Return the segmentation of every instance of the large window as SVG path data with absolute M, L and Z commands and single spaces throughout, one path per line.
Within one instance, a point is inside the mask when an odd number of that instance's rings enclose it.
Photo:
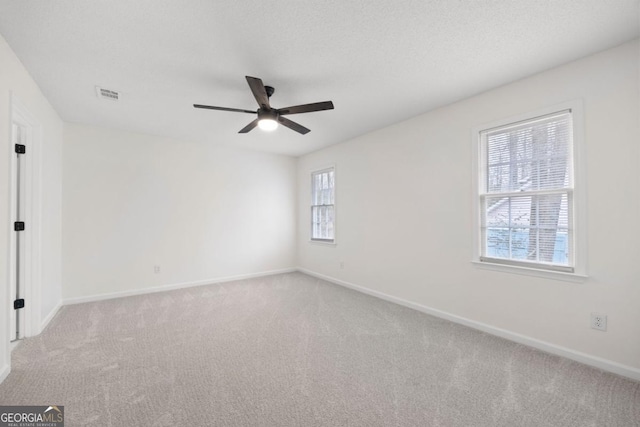
M 541 116 L 480 131 L 479 167 L 480 247 L 480 261 L 568 272 L 574 272 L 574 189 L 573 166 L 573 126 L 571 109 Z
M 323 169 L 312 173 L 312 195 L 311 218 L 312 222 L 311 227 L 311 240 L 330 243 L 333 243 L 335 238 L 335 177 L 334 168 Z

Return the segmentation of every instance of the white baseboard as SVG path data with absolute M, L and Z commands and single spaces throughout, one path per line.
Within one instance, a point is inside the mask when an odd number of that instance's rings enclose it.
M 169 284 L 160 286 L 102 294 L 70 298 L 63 299 L 62 305 L 68 305 L 105 300 L 130 296 L 140 295 L 165 291 L 227 282 L 260 277 L 293 272 L 299 270 L 296 268 L 286 268 L 277 270 L 223 277 L 211 279 L 173 284 Z
M 0 370 L 0 383 L 2 383 L 8 376 L 11 370 L 11 368 L 9 364 L 5 364 Z
M 62 306 L 62 301 L 60 301 L 43 320 L 41 323 L 40 328 L 38 334 L 45 330 L 45 329 L 58 312 Z
M 369 295 L 441 318 L 525 345 L 553 354 L 563 357 L 609 372 L 640 381 L 640 369 L 632 367 L 550 343 L 486 324 L 469 319 L 396 297 L 358 285 L 300 267 L 298 267 L 298 271 L 359 292 Z

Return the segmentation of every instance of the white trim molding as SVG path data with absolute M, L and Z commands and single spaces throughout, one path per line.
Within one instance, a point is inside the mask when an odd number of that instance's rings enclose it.
M 337 198 L 337 171 L 336 164 L 332 163 L 321 168 L 311 169 L 308 174 L 310 180 L 311 188 L 310 197 L 311 195 L 310 205 L 311 209 L 308 211 L 309 217 L 309 228 L 307 234 L 309 243 L 328 246 L 336 246 L 337 242 L 337 213 L 338 209 Z M 313 239 L 313 215 L 312 213 L 314 200 L 313 201 L 315 187 L 313 178 L 315 174 L 327 171 L 332 171 L 334 176 L 333 199 L 334 216 L 333 217 L 333 225 L 334 235 L 332 240 Z
M 574 282 L 584 282 L 587 278 L 587 226 L 586 173 L 585 169 L 586 161 L 586 154 L 584 108 L 582 99 L 575 99 L 563 103 L 523 113 L 473 127 L 471 131 L 472 155 L 472 192 L 473 196 L 472 207 L 473 229 L 471 242 L 472 246 L 472 263 L 481 268 L 510 273 L 542 277 L 556 280 Z M 482 131 L 513 123 L 517 123 L 539 117 L 567 110 L 571 111 L 573 139 L 571 146 L 573 161 L 573 173 L 574 181 L 572 190 L 574 211 L 572 217 L 574 233 L 573 238 L 573 272 L 564 272 L 545 269 L 543 265 L 532 263 L 532 267 L 526 267 L 481 260 L 481 210 L 479 204 L 481 189 L 480 174 L 481 170 L 480 161 L 482 154 L 480 147 L 479 135 Z
M 11 371 L 11 367 L 9 364 L 5 364 L 0 370 L 0 384 L 7 378 Z
M 62 301 L 60 301 L 43 320 L 40 326 L 40 333 L 43 332 L 48 325 L 51 321 L 57 314 L 61 308 L 63 304 L 62 305 Z
M 40 333 L 41 315 L 42 260 L 41 256 L 42 248 L 42 189 L 41 180 L 42 160 L 41 156 L 42 138 L 42 127 L 37 119 L 15 93 L 10 92 L 10 112 L 11 122 L 24 127 L 27 133 L 26 139 L 27 153 L 25 158 L 26 172 L 24 186 L 25 190 L 26 210 L 25 215 L 22 219 L 27 225 L 24 233 L 25 255 L 25 269 L 22 281 L 22 297 L 26 302 L 22 319 L 23 323 L 20 333 L 20 338 L 35 336 Z M 8 287 L 14 286 L 16 273 L 15 258 L 15 232 L 10 228 L 8 271 Z M 15 156 L 12 156 L 12 161 L 10 165 L 11 182 L 10 217 L 15 219 L 15 184 L 14 180 Z M 12 227 L 14 219 L 8 225 Z M 13 145 L 9 145 L 13 153 Z M 10 337 L 14 332 L 10 331 Z
M 154 287 L 108 293 L 63 299 L 62 305 L 70 305 L 111 299 L 132 296 L 141 295 L 179 289 L 213 284 L 217 284 L 239 280 L 269 276 L 279 274 L 295 272 L 299 269 L 296 268 L 287 268 L 262 272 L 228 276 L 204 280 L 163 285 Z
M 506 273 L 538 277 L 569 282 L 580 283 L 587 280 L 588 276 L 572 273 L 548 270 L 542 270 L 533 268 L 529 268 L 521 266 L 499 264 L 495 263 L 478 261 L 474 260 L 473 263 L 474 267 L 482 269 L 505 272 Z
M 586 365 L 590 366 L 635 380 L 640 382 L 640 369 L 625 365 L 606 359 L 584 353 L 554 344 L 496 327 L 413 302 L 377 291 L 304 268 L 298 267 L 299 272 L 360 292 L 372 296 L 459 324 L 524 345 L 552 354 L 576 361 Z

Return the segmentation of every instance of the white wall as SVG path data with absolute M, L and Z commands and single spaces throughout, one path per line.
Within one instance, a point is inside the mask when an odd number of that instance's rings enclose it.
M 7 371 L 9 362 L 8 335 L 8 325 L 10 309 L 8 274 L 9 226 L 11 219 L 9 211 L 9 179 L 10 157 L 14 151 L 11 145 L 11 94 L 21 102 L 39 123 L 42 137 L 41 143 L 41 182 L 42 188 L 41 211 L 42 250 L 41 254 L 42 272 L 41 292 L 42 296 L 39 317 L 46 320 L 61 301 L 61 263 L 60 259 L 61 225 L 61 155 L 63 123 L 4 39 L 0 35 L 0 271 L 0 380 Z M 34 325 L 38 330 L 40 325 Z
M 640 368 L 640 254 L 637 243 L 640 238 L 640 212 L 639 45 L 636 41 L 464 100 L 410 120 L 300 158 L 298 166 L 299 201 L 298 263 L 300 267 L 384 294 L 634 368 Z M 472 263 L 472 129 L 482 124 L 576 99 L 583 99 L 585 114 L 588 242 L 587 281 L 576 283 L 478 269 Z M 310 170 L 336 164 L 337 194 L 337 246 L 309 244 Z M 590 312 L 607 313 L 609 322 L 607 333 L 589 329 Z
M 143 290 L 160 286 L 204 281 L 295 267 L 295 229 L 296 201 L 295 158 L 170 139 L 88 126 L 65 124 L 63 175 L 63 271 L 65 300 Z M 154 265 L 160 265 L 160 274 L 154 274 Z

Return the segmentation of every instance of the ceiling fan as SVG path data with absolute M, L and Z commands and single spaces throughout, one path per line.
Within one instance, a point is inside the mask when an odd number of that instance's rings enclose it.
M 288 115 L 334 109 L 333 103 L 329 101 L 300 105 L 277 109 L 270 106 L 269 99 L 273 94 L 275 90 L 273 87 L 264 85 L 261 79 L 254 77 L 246 76 L 246 79 L 253 94 L 260 108 L 254 111 L 249 110 L 221 107 L 196 104 L 192 105 L 196 108 L 257 114 L 257 118 L 238 132 L 241 133 L 247 133 L 257 126 L 264 130 L 269 131 L 274 130 L 278 127 L 278 123 L 295 131 L 304 135 L 311 130 L 282 116 Z

